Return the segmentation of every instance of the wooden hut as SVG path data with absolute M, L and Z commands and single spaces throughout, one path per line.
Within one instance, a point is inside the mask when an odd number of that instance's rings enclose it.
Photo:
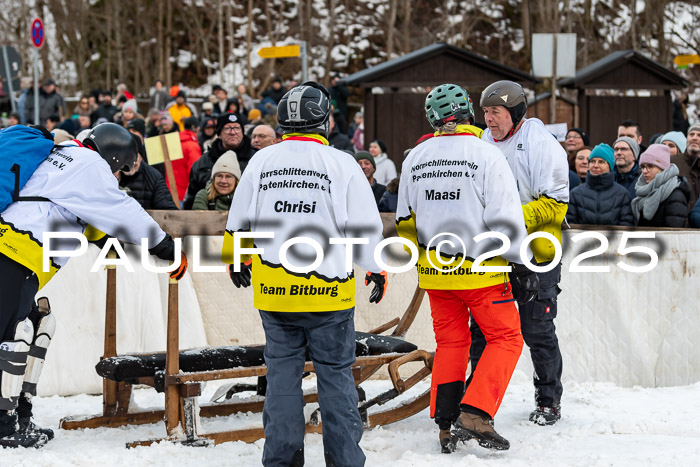
M 417 139 L 432 130 L 425 116 L 424 105 L 427 88 L 446 83 L 462 85 L 469 93 L 474 105 L 477 121 L 483 121 L 483 113 L 478 105 L 481 91 L 493 82 L 506 79 L 518 82 L 527 87 L 540 81 L 532 76 L 464 49 L 444 43 L 436 43 L 353 74 L 342 80 L 346 85 L 364 88 L 365 134 L 365 144 L 375 138 L 381 138 L 386 144 L 389 155 L 400 168 L 404 150 L 413 147 Z

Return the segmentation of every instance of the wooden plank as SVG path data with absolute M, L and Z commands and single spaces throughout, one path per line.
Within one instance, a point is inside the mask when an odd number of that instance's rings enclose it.
M 257 400 L 253 401 L 247 401 L 231 403 L 212 403 L 200 405 L 200 417 L 207 417 L 224 416 L 239 413 L 249 413 L 247 412 L 257 413 L 263 411 L 264 400 Z M 318 402 L 318 393 L 309 393 L 304 395 L 304 400 L 306 404 Z
M 259 376 L 266 374 L 266 366 L 255 366 L 253 367 L 241 367 L 222 370 L 215 370 L 203 372 L 183 372 L 176 374 L 166 375 L 166 384 L 180 384 L 188 382 L 205 381 L 240 378 L 244 377 Z M 393 353 L 373 356 L 358 357 L 353 367 L 371 366 L 389 363 L 404 354 Z M 313 362 L 305 362 L 303 372 L 314 372 Z
M 168 294 L 167 340 L 166 362 L 165 375 L 165 410 L 166 430 L 169 436 L 180 423 L 180 410 L 181 400 L 179 396 L 179 388 L 169 377 L 172 375 L 179 373 L 179 327 L 178 304 L 178 284 L 176 279 L 170 279 Z
M 416 398 L 395 408 L 371 414 L 368 415 L 369 428 L 396 422 L 402 420 L 418 413 L 430 405 L 430 391 L 427 390 Z
M 228 211 L 185 211 L 163 210 L 149 210 L 148 212 L 151 216 L 160 226 L 164 230 L 174 237 L 183 237 L 187 235 L 203 235 L 219 236 L 224 234 L 226 222 L 228 217 Z
M 160 409 L 147 411 L 115 415 L 83 416 L 76 416 L 66 417 L 60 420 L 59 425 L 60 429 L 69 430 L 92 428 L 99 428 L 106 427 L 113 428 L 128 425 L 133 425 L 148 424 L 162 422 L 164 417 L 164 410 Z
M 107 272 L 105 319 L 104 350 L 102 358 L 103 359 L 117 356 L 116 331 L 117 322 L 116 309 L 116 266 L 111 265 L 106 267 Z M 118 401 L 118 382 L 103 379 L 103 415 L 113 415 L 116 413 Z M 111 251 L 107 255 L 108 259 L 116 259 L 116 253 Z
M 392 334 L 392 336 L 399 337 L 404 337 L 406 333 L 414 321 L 420 308 L 423 299 L 426 291 L 417 286 L 412 299 L 400 321 L 400 322 Z
M 368 333 L 373 334 L 380 334 L 393 327 L 397 325 L 400 321 L 401 320 L 397 317 L 386 323 L 368 331 Z

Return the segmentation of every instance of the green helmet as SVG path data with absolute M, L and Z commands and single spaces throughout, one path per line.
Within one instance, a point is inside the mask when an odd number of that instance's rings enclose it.
M 443 84 L 432 90 L 426 97 L 425 106 L 426 116 L 432 127 L 436 130 L 443 125 L 451 121 L 457 121 L 465 119 L 474 119 L 474 111 L 472 102 L 466 90 L 460 86 L 453 84 Z

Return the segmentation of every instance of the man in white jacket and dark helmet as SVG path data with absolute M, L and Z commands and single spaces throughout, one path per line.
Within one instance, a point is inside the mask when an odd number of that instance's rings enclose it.
M 130 170 L 137 159 L 137 147 L 131 135 L 125 128 L 113 123 L 103 123 L 91 130 L 80 144 L 75 140 L 56 145 L 19 191 L 19 198 L 0 213 L 0 400 L 0 447 L 40 447 L 53 437 L 53 430 L 37 427 L 32 421 L 32 403 L 48 346 L 55 331 L 55 320 L 46 299 L 39 299 L 38 307 L 34 300 L 35 295 L 59 270 L 69 259 L 60 252 L 76 250 L 77 240 L 53 241 L 50 246 L 43 243 L 44 233 L 58 231 L 84 234 L 89 242 L 104 243 L 107 234 L 135 244 L 140 244 L 142 238 L 148 238 L 149 253 L 162 259 L 172 261 L 175 254 L 174 242 L 142 208 L 135 200 L 119 189 L 116 173 Z M 179 280 L 185 272 L 187 262 L 183 254 L 179 266 L 170 276 Z M 36 132 L 36 136 L 54 139 L 43 127 L 23 130 Z M 50 248 L 53 253 L 46 269 L 43 264 L 44 248 Z
M 427 119 L 436 131 L 434 136 L 413 148 L 404 163 L 399 188 L 396 222 L 398 234 L 414 243 L 419 253 L 417 268 L 420 287 L 427 290 L 437 345 L 432 369 L 430 414 L 438 426 L 442 453 L 452 453 L 458 440 L 476 439 L 483 448 L 507 450 L 510 443 L 495 431 L 493 422 L 521 352 L 523 343 L 515 300 L 524 303 L 532 299 L 537 289 L 536 277 L 523 263 L 519 249 L 526 235 L 515 181 L 501 152 L 479 138 L 482 130 L 472 125 L 474 113 L 467 91 L 455 84 L 443 84 L 433 89 L 426 97 L 425 108 Z M 470 349 L 469 316 L 482 326 L 487 339 L 483 360 L 465 392 L 465 381 Z M 507 240 L 490 238 L 475 240 L 478 235 L 498 233 Z M 494 255 L 494 250 L 506 244 L 501 255 Z M 475 270 L 476 264 L 488 268 L 488 272 Z
M 569 196 L 569 184 L 567 158 L 565 151 L 540 120 L 533 118 L 524 118 L 527 106 L 527 100 L 523 88 L 517 83 L 505 80 L 493 83 L 484 90 L 481 96 L 480 105 L 484 111 L 487 127 L 481 139 L 500 149 L 505 155 L 517 183 L 523 218 L 529 234 L 537 232 L 548 234 L 551 238 L 537 238 L 530 244 L 538 267 L 544 267 L 546 271 L 537 273 L 540 288 L 534 301 L 519 306 L 522 333 L 525 343 L 529 347 L 534 369 L 535 409 L 529 416 L 529 420 L 539 425 L 551 425 L 561 418 L 560 404 L 562 393 L 562 358 L 553 320 L 557 315 L 557 297 L 560 291 L 561 263 L 555 260 L 555 242 L 561 245 L 561 226 L 567 211 Z M 472 323 L 472 345 L 471 358 L 472 368 L 477 367 L 485 342 L 477 323 Z
M 319 83 L 307 82 L 288 91 L 278 104 L 278 122 L 284 133 L 282 142 L 262 149 L 251 159 L 234 194 L 225 233 L 222 260 L 229 264 L 230 277 L 236 287 L 253 286 L 255 307 L 259 310 L 266 337 L 264 356 L 267 367 L 267 385 L 263 415 L 265 442 L 262 461 L 265 466 L 299 466 L 304 464 L 304 401 L 301 382 L 307 351 L 314 364 L 323 426 L 323 442 L 327 466 L 363 466 L 366 459 L 359 445 L 363 429 L 351 367 L 355 360 L 355 333 L 354 329 L 355 279 L 352 263 L 345 254 L 347 245 L 337 243 L 351 237 L 366 239 L 366 244 L 354 245 L 352 259 L 366 270 L 365 284 L 374 283 L 369 302 L 379 303 L 387 286 L 386 275 L 375 262 L 373 252 L 382 238 L 382 223 L 367 179 L 352 155 L 328 146 L 330 103 L 328 91 Z M 257 250 L 250 255 L 253 239 L 244 239 L 237 245 L 237 232 L 251 232 Z M 307 237 L 288 249 L 282 244 L 297 237 Z

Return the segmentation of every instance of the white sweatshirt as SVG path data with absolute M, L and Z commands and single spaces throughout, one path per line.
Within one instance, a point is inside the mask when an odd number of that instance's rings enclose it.
M 491 231 L 504 233 L 511 242 L 506 252 L 482 262 L 483 266 L 506 266 L 508 261 L 522 263 L 519 253 L 520 246 L 526 235 L 516 184 L 502 152 L 473 135 L 478 129 L 470 126 L 459 126 L 460 134 L 436 136 L 423 142 L 413 149 L 404 163 L 400 183 L 396 218 L 398 235 L 413 241 L 419 249 L 418 271 L 420 288 L 455 290 L 482 288 L 504 283 L 507 279 L 504 272 L 471 272 L 472 263 L 479 255 L 499 248 L 502 244 L 500 240 L 490 239 L 474 242 L 474 236 Z M 451 241 L 453 245 L 442 244 L 440 254 L 442 261 L 457 260 L 448 266 L 441 265 L 435 249 L 442 240 Z M 451 272 L 447 271 L 458 265 L 462 258 L 466 259 L 461 267 Z M 433 237 L 445 233 L 452 236 L 441 236 L 430 243 Z
M 373 254 L 375 247 L 382 239 L 382 224 L 371 189 L 362 170 L 351 155 L 328 146 L 324 138 L 314 135 L 285 135 L 284 142 L 260 150 L 250 161 L 234 194 L 227 223 L 222 256 L 223 261 L 232 264 L 235 260 L 233 234 L 238 231 L 274 232 L 274 239 L 254 239 L 255 247 L 264 249 L 262 253 L 253 255 L 252 281 L 254 289 L 254 304 L 259 310 L 293 312 L 333 311 L 353 308 L 355 295 L 354 270 L 346 270 L 346 249 L 344 245 L 329 245 L 329 238 L 364 237 L 369 239 L 370 244 L 354 247 L 354 261 L 368 271 L 378 272 L 382 270 L 374 261 Z M 308 237 L 317 241 L 323 248 L 323 261 L 309 273 L 292 272 L 283 266 L 280 257 L 282 243 L 294 237 Z M 288 260 L 294 266 L 306 266 L 314 262 L 316 254 L 311 246 L 300 244 L 286 251 Z M 241 242 L 242 247 L 251 247 L 251 242 Z M 294 250 L 305 258 L 295 257 Z
M 50 201 L 21 201 L 10 204 L 0 215 L 0 252 L 38 274 L 40 289 L 69 259 L 61 256 L 52 257 L 50 271 L 42 271 L 43 246 L 42 240 L 44 232 L 67 232 L 84 233 L 88 224 L 96 229 L 131 243 L 140 244 L 142 238 L 149 238 L 149 248 L 154 246 L 164 239 L 165 233 L 135 200 L 119 189 L 118 182 L 111 172 L 109 165 L 97 152 L 68 143 L 55 148 L 47 159 L 40 164 L 19 193 L 21 197 L 43 197 Z M 51 250 L 74 250 L 77 246 L 77 241 L 53 240 Z

